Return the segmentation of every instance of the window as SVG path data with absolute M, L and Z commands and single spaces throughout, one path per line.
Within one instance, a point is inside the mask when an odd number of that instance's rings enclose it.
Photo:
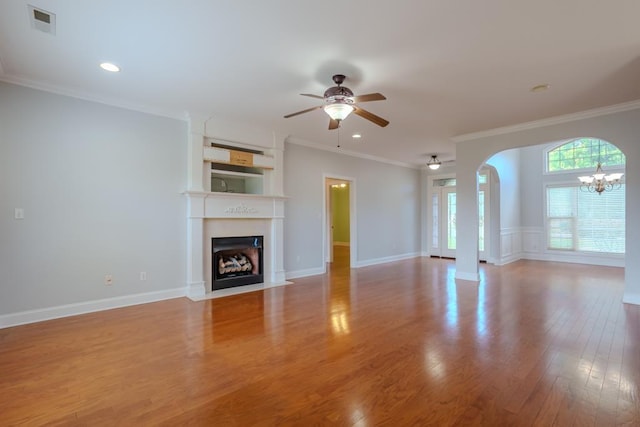
M 581 169 L 595 168 L 598 162 L 608 167 L 625 165 L 625 156 L 618 148 L 606 141 L 594 138 L 580 138 L 561 145 L 547 152 L 547 172 L 555 172 L 570 171 Z
M 438 228 L 439 220 L 439 195 L 435 193 L 432 197 L 432 248 L 439 248 L 439 232 Z
M 569 250 L 576 251 L 623 254 L 625 250 L 625 184 L 618 190 L 600 194 L 581 191 L 578 185 L 571 185 L 547 187 L 547 240 L 549 249 Z
M 579 138 L 560 145 L 547 152 L 547 171 L 555 173 L 556 177 L 549 179 L 546 191 L 547 214 L 546 219 L 547 249 L 583 252 L 590 252 L 606 254 L 625 254 L 625 188 L 624 184 L 618 189 L 600 194 L 584 191 L 577 180 L 575 172 L 588 170 L 592 174 L 599 162 L 608 174 L 613 170 L 622 171 L 626 161 L 624 154 L 616 147 L 608 142 L 597 138 Z M 554 185 L 559 179 L 570 184 L 559 183 Z M 565 176 L 558 179 L 564 172 Z

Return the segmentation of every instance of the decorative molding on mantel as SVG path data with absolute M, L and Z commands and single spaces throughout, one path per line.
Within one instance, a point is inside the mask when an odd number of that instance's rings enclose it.
M 250 194 L 232 193 L 196 192 L 188 191 L 184 193 L 188 198 L 188 218 L 194 219 L 198 218 L 205 219 L 263 219 L 284 218 L 284 202 L 287 197 L 279 196 L 257 195 Z
M 527 122 L 511 126 L 507 126 L 488 130 L 459 135 L 450 139 L 456 143 L 469 141 L 487 137 L 502 135 L 527 130 L 561 124 L 574 121 L 633 110 L 640 108 L 640 100 L 636 100 L 630 102 L 599 108 L 539 120 Z

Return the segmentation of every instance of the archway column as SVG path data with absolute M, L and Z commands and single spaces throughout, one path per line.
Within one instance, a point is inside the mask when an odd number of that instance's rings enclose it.
M 478 196 L 477 167 L 473 166 L 479 162 L 472 156 L 459 153 L 456 160 L 458 169 L 456 175 L 456 279 L 479 282 L 478 259 L 479 255 L 478 248 L 479 229 L 478 216 Z

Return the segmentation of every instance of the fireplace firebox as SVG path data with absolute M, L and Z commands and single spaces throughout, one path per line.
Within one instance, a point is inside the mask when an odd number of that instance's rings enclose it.
M 264 283 L 263 264 L 263 236 L 241 236 L 236 237 L 212 238 L 212 290 L 216 290 L 246 285 Z

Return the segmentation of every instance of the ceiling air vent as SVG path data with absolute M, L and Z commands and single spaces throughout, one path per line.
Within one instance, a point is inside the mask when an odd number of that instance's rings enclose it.
M 28 5 L 29 15 L 31 26 L 32 28 L 51 34 L 55 35 L 56 31 L 56 15 L 50 12 L 35 7 L 31 5 Z

